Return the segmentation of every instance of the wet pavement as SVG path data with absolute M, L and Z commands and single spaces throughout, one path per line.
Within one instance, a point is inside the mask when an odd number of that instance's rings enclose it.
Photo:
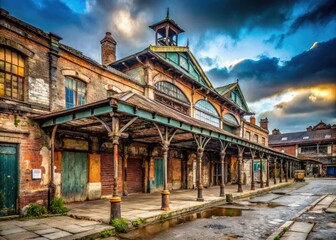
M 109 225 L 102 224 L 98 222 L 74 219 L 66 216 L 55 216 L 57 217 L 52 217 L 36 219 L 13 220 L 9 221 L 0 221 L 0 240 L 10 240 L 33 239 L 43 240 L 52 239 L 79 239 L 83 237 L 92 236 L 100 236 L 100 232 L 107 230 L 114 229 Z
M 207 217 L 191 217 L 178 220 L 174 223 L 169 221 L 153 227 L 152 231 L 141 231 L 134 235 L 123 235 L 122 237 L 137 239 L 162 239 L 166 240 L 171 239 L 266 239 L 281 226 L 287 221 L 293 218 L 296 214 L 304 209 L 325 194 L 336 194 L 336 180 L 320 179 L 318 180 L 309 180 L 304 183 L 295 183 L 288 187 L 280 190 L 276 190 L 271 193 L 258 197 L 247 200 L 241 200 L 230 206 L 230 208 L 240 208 L 239 214 L 230 216 L 226 214 L 212 214 L 206 213 Z M 310 212 L 305 212 L 296 221 L 311 223 L 313 228 L 308 239 L 336 239 L 336 224 L 335 213 L 326 214 Z M 154 235 L 154 232 L 160 229 L 161 233 Z M 227 209 L 230 205 L 224 205 Z

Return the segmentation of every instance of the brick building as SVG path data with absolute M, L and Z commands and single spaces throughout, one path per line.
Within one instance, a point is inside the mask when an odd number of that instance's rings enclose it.
M 269 137 L 269 146 L 277 150 L 294 156 L 300 159 L 302 163 L 302 167 L 306 170 L 307 175 L 311 175 L 316 174 L 324 176 L 336 176 L 336 148 L 335 144 L 336 140 L 336 125 L 328 125 L 321 121 L 321 122 L 314 126 L 309 126 L 306 131 L 280 134 L 279 129 L 274 129 Z
M 243 191 L 242 183 L 254 185 L 254 177 L 249 181 L 242 169 L 252 159 L 264 159 L 267 173 L 263 182 L 269 183 L 269 164 L 280 159 L 282 168 L 286 173 L 286 177 L 290 176 L 297 159 L 289 155 L 267 148 L 267 139 L 256 142 L 243 138 L 243 116 L 250 114 L 239 85 L 221 87 L 230 90 L 223 92 L 214 88 L 188 47 L 178 45 L 178 35 L 185 31 L 168 17 L 149 27 L 155 31 L 155 45 L 120 60 L 116 59 L 116 41 L 109 32 L 101 41 L 102 57 L 101 64 L 89 58 L 82 53 L 61 43 L 61 38 L 55 34 L 46 32 L 17 19 L 1 8 L 0 13 L 0 177 L 1 215 L 15 214 L 34 201 L 46 205 L 54 195 L 60 196 L 69 202 L 98 199 L 104 197 L 111 198 L 111 217 L 120 218 L 121 195 L 126 196 L 130 193 L 162 191 L 162 209 L 169 209 L 169 195 L 172 190 L 197 188 L 197 200 L 203 201 L 203 187 L 218 186 L 220 195 L 224 196 L 225 183 L 236 183 L 239 191 Z M 261 128 L 250 124 L 244 125 L 253 132 L 265 133 Z

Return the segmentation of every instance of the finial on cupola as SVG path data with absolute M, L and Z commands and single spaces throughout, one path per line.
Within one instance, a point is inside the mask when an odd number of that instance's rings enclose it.
M 239 81 L 238 77 L 236 82 L 238 83 Z
M 167 19 L 171 18 L 169 16 L 169 8 L 167 8 L 167 12 L 166 19 Z
M 189 37 L 187 40 L 187 47 L 189 47 Z

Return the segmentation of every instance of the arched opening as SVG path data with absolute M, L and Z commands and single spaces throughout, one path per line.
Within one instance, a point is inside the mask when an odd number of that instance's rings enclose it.
M 154 85 L 155 89 L 155 100 L 176 110 L 182 113 L 187 114 L 189 113 L 189 109 L 190 103 L 187 97 L 186 96 L 178 87 L 171 83 L 165 81 L 162 81 L 158 82 Z
M 197 119 L 212 125 L 218 127 L 219 127 L 219 115 L 217 111 L 213 105 L 209 102 L 204 100 L 199 100 L 195 105 L 195 112 L 194 117 Z

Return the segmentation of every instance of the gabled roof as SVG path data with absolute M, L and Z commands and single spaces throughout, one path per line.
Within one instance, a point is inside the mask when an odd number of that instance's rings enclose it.
M 297 143 L 304 143 L 302 144 L 308 143 L 329 142 L 336 141 L 336 129 L 324 129 L 322 130 L 307 131 L 301 132 L 287 133 L 275 135 L 269 135 L 269 145 L 287 145 Z
M 149 52 L 150 51 L 156 54 L 159 58 L 168 63 L 172 65 L 180 70 L 186 75 L 187 75 L 204 86 L 213 90 L 214 88 L 198 62 L 191 52 L 188 47 L 174 46 L 152 46 L 152 44 L 149 48 Z M 182 63 L 181 58 L 187 61 Z
M 244 111 L 249 112 L 249 109 L 246 101 L 240 87 L 238 82 L 234 82 L 236 83 L 233 83 L 219 87 L 218 87 L 215 89 L 218 93 L 224 97 L 226 97 L 225 95 L 232 92 L 232 91 L 236 90 L 238 93 L 239 97 L 242 101 L 242 106 L 238 106 L 244 110 Z M 231 97 L 230 95 L 230 98 L 232 101 Z
M 164 24 L 170 24 L 176 28 L 180 33 L 184 32 L 184 30 L 180 27 L 179 26 L 175 21 L 169 18 L 166 18 L 157 23 L 150 25 L 149 28 L 153 29 L 154 31 L 156 27 Z
M 221 95 L 224 95 L 225 94 L 229 91 L 234 89 L 237 85 L 237 83 L 233 83 L 226 85 L 219 87 L 218 86 L 215 90 Z

